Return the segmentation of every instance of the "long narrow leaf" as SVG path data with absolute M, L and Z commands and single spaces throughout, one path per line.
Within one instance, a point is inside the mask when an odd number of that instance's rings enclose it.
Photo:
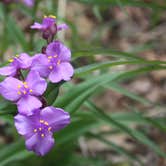
M 163 152 L 161 150 L 157 145 L 141 132 L 137 130 L 132 129 L 126 126 L 125 125 L 118 122 L 104 113 L 103 110 L 100 109 L 95 105 L 91 102 L 88 102 L 87 105 L 91 110 L 95 112 L 98 116 L 109 123 L 110 125 L 115 126 L 119 129 L 126 133 L 143 144 L 147 145 L 149 147 L 153 150 L 159 155 L 165 158 L 166 158 L 166 154 Z

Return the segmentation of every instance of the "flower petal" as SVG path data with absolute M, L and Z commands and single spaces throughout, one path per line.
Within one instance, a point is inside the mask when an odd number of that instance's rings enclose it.
M 70 123 L 70 117 L 69 113 L 64 111 L 63 109 L 52 107 L 47 107 L 43 109 L 42 109 L 40 113 L 42 119 L 43 119 L 48 122 L 51 127 L 52 127 L 52 131 L 54 132 L 58 131 L 66 126 Z
M 20 95 L 18 93 L 18 85 L 22 85 L 22 82 L 17 79 L 12 77 L 10 77 L 6 78 L 3 82 L 0 83 L 0 94 L 6 99 L 12 101 L 17 101 L 20 97 Z
M 15 66 L 11 65 L 9 66 L 7 66 L 0 68 L 0 75 L 7 76 L 14 76 L 15 75 L 17 70 Z
M 19 68 L 24 69 L 26 69 L 30 67 L 32 62 L 32 58 L 27 54 L 25 53 L 21 53 L 18 58 L 15 58 L 15 61 L 19 62 L 18 63 Z
M 68 29 L 68 25 L 66 24 L 61 24 L 57 26 L 57 30 L 60 31 L 64 29 L 64 30 Z
M 26 145 L 27 149 L 33 151 L 38 155 L 43 156 L 50 151 L 50 150 L 54 145 L 54 139 L 52 138 L 52 134 L 48 134 L 44 137 L 43 138 L 40 136 L 36 134 L 34 135 L 28 139 L 26 141 Z
M 71 53 L 70 49 L 65 46 L 64 44 L 59 41 L 55 41 L 51 43 L 47 46 L 46 52 L 47 56 L 49 56 L 58 55 L 58 56 L 62 62 L 66 61 L 70 61 L 71 59 Z
M 48 59 L 46 55 L 44 54 L 36 54 L 33 59 L 32 66 L 32 68 L 31 69 L 36 71 L 39 72 L 40 76 L 45 77 L 47 77 L 50 71 L 48 67 L 49 65 Z
M 60 43 L 59 48 L 60 46 L 60 52 L 59 57 L 62 62 L 67 62 L 71 61 L 71 52 L 69 48 L 64 45 L 65 44 Z
M 60 72 L 60 70 L 56 69 L 55 69 L 52 71 L 51 72 L 49 75 L 48 79 L 53 83 L 57 83 L 61 81 L 62 80 L 62 76 Z
M 33 114 L 34 110 L 35 110 L 41 107 L 42 105 L 41 101 L 37 98 L 33 96 L 29 95 L 22 97 L 17 103 L 17 105 L 19 113 L 26 115 L 28 115 L 28 116 Z
M 34 150 L 36 146 L 36 145 L 39 140 L 38 134 L 36 133 L 37 134 L 33 134 L 32 136 L 27 139 L 26 140 L 26 148 L 30 151 Z M 39 155 L 39 154 L 38 153 L 38 155 Z
M 14 118 L 15 122 L 15 126 L 19 134 L 22 135 L 26 137 L 30 137 L 33 133 L 33 127 L 31 123 L 31 118 L 20 114 L 17 114 Z
M 49 78 L 49 80 L 54 83 L 57 83 L 61 81 L 62 80 L 69 81 L 73 75 L 74 74 L 74 70 L 70 63 L 65 62 L 60 64 L 50 73 Z
M 42 24 L 41 24 L 37 22 L 34 23 L 34 24 L 29 27 L 32 29 L 37 29 L 41 30 L 43 28 Z
M 67 81 L 70 80 L 74 73 L 74 70 L 71 64 L 66 62 L 65 63 L 61 63 L 58 67 L 61 72 L 63 80 Z
M 56 20 L 55 19 L 50 17 L 47 17 L 43 19 L 42 24 L 43 28 L 45 29 L 50 28 L 55 24 Z
M 26 79 L 26 83 L 27 82 L 29 87 L 33 90 L 32 93 L 33 95 L 38 96 L 43 94 L 47 87 L 47 81 L 46 83 L 45 79 L 41 78 L 38 72 L 34 71 L 30 71 L 30 72 L 27 77 Z

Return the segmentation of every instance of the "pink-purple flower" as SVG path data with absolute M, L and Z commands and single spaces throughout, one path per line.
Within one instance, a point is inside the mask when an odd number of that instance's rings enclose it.
M 74 70 L 71 64 L 70 63 L 71 57 L 71 53 L 70 49 L 65 46 L 64 44 L 59 41 L 54 41 L 47 46 L 46 50 L 46 54 L 39 54 L 35 55 L 35 56 L 32 63 L 32 70 L 38 71 L 41 76 L 44 77 L 48 77 L 49 80 L 54 83 L 57 83 L 63 80 L 65 81 L 69 81 L 73 75 L 74 74 Z
M 53 38 L 53 37 L 57 32 L 58 31 L 65 29 L 66 29 L 69 27 L 65 24 L 63 24 L 57 25 L 56 21 L 56 17 L 52 15 L 48 15 L 50 16 L 44 16 L 43 21 L 42 19 L 42 23 L 35 22 L 31 27 L 31 29 L 36 29 L 41 31 L 42 33 L 43 31 L 43 37 L 44 39 Z
M 0 83 L 0 94 L 6 99 L 15 102 L 17 105 L 19 113 L 21 113 L 27 115 L 32 115 L 34 110 L 40 108 L 42 105 L 41 101 L 38 98 L 38 96 L 41 96 L 44 92 L 46 90 L 47 84 L 45 80 L 39 76 L 39 74 L 35 71 L 31 71 L 28 75 L 25 81 L 21 81 L 13 77 L 7 77 L 4 81 Z
M 26 142 L 26 146 L 28 150 L 33 151 L 38 155 L 42 156 L 49 152 L 51 148 L 52 148 L 54 144 L 53 133 L 59 131 L 70 123 L 70 115 L 66 112 L 59 108 L 50 107 L 46 107 L 43 109 L 39 110 L 35 110 L 34 114 L 30 116 L 27 116 L 19 114 L 15 116 L 15 125 L 18 132 L 21 135 L 25 138 Z
M 48 15 L 50 16 L 44 16 L 44 17 L 41 24 L 37 22 L 36 22 L 30 27 L 33 29 L 37 29 L 43 31 L 48 30 L 46 29 L 52 28 L 55 24 L 57 27 L 57 29 L 58 31 L 63 29 L 67 29 L 69 27 L 65 24 L 56 25 L 56 16 L 52 15 Z
M 29 55 L 25 53 L 21 53 L 20 55 L 17 55 L 13 58 L 9 60 L 10 64 L 7 66 L 0 68 L 0 75 L 7 76 L 15 76 L 19 73 L 16 73 L 21 69 L 26 70 L 24 69 L 29 69 L 31 67 L 32 59 Z

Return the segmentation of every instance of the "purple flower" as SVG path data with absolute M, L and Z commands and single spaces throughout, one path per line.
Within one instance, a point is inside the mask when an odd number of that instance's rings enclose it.
M 43 32 L 43 38 L 46 39 L 47 39 L 55 35 L 57 32 L 58 31 L 65 29 L 69 28 L 68 27 L 66 24 L 62 24 L 58 25 L 56 23 L 56 16 L 50 15 L 48 16 L 44 16 L 44 17 L 41 24 L 37 22 L 34 23 L 31 27 L 31 29 L 37 29 Z
M 28 7 L 32 7 L 34 4 L 34 0 L 23 0 L 24 4 L 28 6 Z
M 0 94 L 6 99 L 11 101 L 16 102 L 18 109 L 19 112 L 23 114 L 29 115 L 33 114 L 33 110 L 36 109 L 40 108 L 42 105 L 41 101 L 37 98 L 37 96 L 41 96 L 44 92 L 46 89 L 47 85 L 46 81 L 42 78 L 40 76 L 38 72 L 32 71 L 28 74 L 28 75 L 25 81 L 26 82 L 23 82 L 15 78 L 11 77 L 7 77 L 4 81 L 0 83 Z
M 42 156 L 49 152 L 50 150 L 53 146 L 54 145 L 53 132 L 56 132 L 60 130 L 66 126 L 70 123 L 70 115 L 66 112 L 59 108 L 55 108 L 50 106 L 40 110 L 36 110 L 34 114 L 30 116 L 27 116 L 19 114 L 15 116 L 15 126 L 17 130 L 20 135 L 24 136 L 24 137 L 26 141 L 26 146 L 28 150 L 33 151 L 38 155 L 42 155 Z
M 63 80 L 68 81 L 70 80 L 74 73 L 74 70 L 71 64 L 70 65 L 71 56 L 71 52 L 69 48 L 68 48 L 59 41 L 54 41 L 47 46 L 46 50 L 46 54 L 39 54 L 35 55 L 35 56 L 32 63 L 32 70 L 34 70 L 38 71 L 41 76 L 44 77 L 48 77 L 51 82 L 56 83 L 57 83 Z
M 32 61 L 32 59 L 29 55 L 25 53 L 20 53 L 22 54 L 18 55 L 15 57 L 9 60 L 10 64 L 11 65 L 0 68 L 0 75 L 9 76 L 13 76 L 17 75 L 17 71 L 20 69 L 29 69 L 31 65 Z

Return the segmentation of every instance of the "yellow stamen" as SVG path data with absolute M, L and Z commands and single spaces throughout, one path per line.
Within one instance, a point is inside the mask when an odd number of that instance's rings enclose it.
M 49 126 L 48 131 L 51 131 L 52 128 L 50 127 Z
M 56 19 L 56 16 L 54 15 L 49 15 L 50 18 L 52 18 Z
M 27 82 L 23 82 L 24 85 L 27 85 Z
M 49 66 L 49 70 L 50 68 L 52 71 L 53 67 L 54 66 Z
M 41 134 L 41 136 L 43 139 L 45 135 L 43 134 Z
M 52 56 L 48 56 L 48 59 L 52 59 Z
M 17 95 L 21 95 L 21 92 L 20 91 L 16 92 L 19 94 Z
M 28 85 L 26 84 L 23 85 L 25 86 L 23 87 L 28 88 Z
M 10 62 L 11 62 L 15 61 L 12 59 L 7 60 Z
M 31 93 L 34 91 L 31 89 L 28 91 Z
M 44 123 L 44 120 L 40 120 L 40 123 Z
M 16 86 L 19 88 L 21 88 L 21 85 Z
M 16 53 L 15 57 L 19 57 L 18 53 L 17 55 Z
M 46 18 L 49 17 L 45 15 L 42 17 Z
M 36 133 L 37 131 L 37 129 L 32 130 Z
M 58 66 L 61 62 L 62 61 L 58 60 L 57 64 Z
M 45 121 L 44 123 L 47 127 L 49 125 L 48 122 Z
M 40 127 L 39 130 L 40 131 L 43 129 Z
M 24 90 L 23 93 L 26 94 L 28 93 Z

